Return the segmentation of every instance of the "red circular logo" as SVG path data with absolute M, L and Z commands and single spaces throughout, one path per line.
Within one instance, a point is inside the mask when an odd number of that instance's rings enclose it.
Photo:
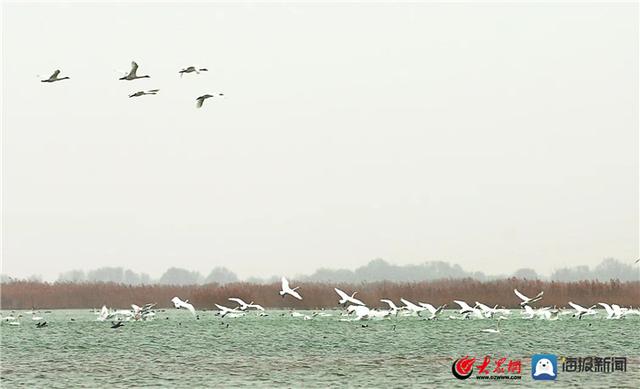
M 452 373 L 457 379 L 464 380 L 468 378 L 472 375 L 473 371 L 473 365 L 475 358 L 470 359 L 467 355 L 465 357 L 457 359 L 453 362 L 452 367 Z

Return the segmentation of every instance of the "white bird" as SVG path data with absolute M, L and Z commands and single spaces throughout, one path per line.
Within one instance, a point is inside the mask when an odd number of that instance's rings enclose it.
M 41 80 L 41 82 L 45 82 L 50 83 L 67 79 L 71 79 L 68 77 L 58 77 L 61 71 L 59 70 L 55 70 L 53 74 L 47 79 Z
M 182 301 L 179 297 L 176 297 L 172 298 L 171 302 L 173 302 L 176 309 L 186 308 L 194 317 L 196 316 L 196 312 L 194 306 L 188 302 L 189 300 Z
M 282 286 L 281 284 L 281 289 L 278 293 L 284 298 L 286 294 L 288 294 L 300 300 L 302 300 L 302 299 L 301 295 L 297 292 L 295 291 L 300 288 L 298 287 L 292 289 L 290 288 L 288 280 L 283 276 L 281 280 Z
M 242 299 L 238 298 L 230 298 L 227 300 L 233 301 L 239 304 L 239 309 L 243 311 L 244 311 L 250 308 L 254 308 L 258 310 L 263 311 L 265 310 L 262 306 L 257 304 L 253 304 L 253 300 L 250 304 L 245 303 Z
M 404 305 L 407 310 L 420 316 L 420 312 L 421 312 L 427 309 L 427 308 L 413 304 L 413 303 L 403 298 L 399 299 Z
M 544 293 L 544 291 L 542 291 L 534 297 L 530 298 L 526 296 L 521 293 L 516 289 L 514 289 L 514 293 L 523 301 L 519 304 L 522 306 L 528 305 L 538 301 L 541 300 Z
M 419 305 L 425 308 L 431 313 L 431 316 L 426 319 L 431 320 L 433 320 L 437 318 L 437 316 L 441 315 L 446 307 L 446 304 L 442 305 L 437 308 L 432 305 L 428 303 L 426 303 L 418 302 Z
M 397 314 L 400 309 L 400 308 L 397 307 L 394 302 L 388 299 L 381 299 L 380 301 L 385 303 L 389 306 L 391 313 L 397 315 Z
M 349 305 L 347 308 L 348 314 L 355 313 L 356 317 L 354 320 L 365 320 L 369 319 L 370 315 L 370 310 L 368 307 L 359 305 Z
M 337 288 L 333 288 L 336 292 L 341 298 L 339 301 L 340 304 L 344 306 L 345 304 L 349 302 L 358 305 L 362 305 L 362 306 L 366 305 L 360 300 L 353 297 L 357 294 L 357 292 L 352 292 L 354 293 L 350 296 L 341 290 Z
M 512 313 L 509 310 L 505 309 L 499 309 L 498 310 L 497 305 L 492 308 L 486 305 L 476 301 L 476 305 L 475 306 L 476 308 L 480 308 L 484 316 L 488 318 L 492 318 L 495 314 L 499 313 L 503 315 L 508 315 Z
M 573 316 L 579 318 L 577 319 L 582 319 L 583 316 L 588 315 L 596 315 L 596 312 L 592 309 L 596 306 L 594 305 L 589 308 L 585 308 L 581 306 L 570 301 L 568 304 L 576 310 L 576 312 Z
M 131 69 L 129 73 L 122 77 L 118 79 L 121 80 L 133 80 L 143 78 L 150 78 L 150 76 L 148 75 L 138 76 L 137 74 L 138 64 L 134 61 L 132 61 L 131 65 Z
M 159 91 L 159 89 L 150 89 L 152 90 L 143 91 L 139 91 L 129 95 L 130 98 L 135 97 L 137 97 L 147 95 L 156 95 Z
M 107 320 L 108 317 L 110 312 L 109 311 L 108 309 L 104 304 L 101 309 L 100 313 L 97 319 L 95 320 L 99 321 L 103 321 Z
M 603 303 L 597 303 L 600 305 L 604 308 L 607 313 L 607 315 L 606 319 L 619 319 L 620 317 L 616 315 L 616 313 L 609 304 Z
M 243 312 L 230 308 L 216 304 L 215 303 L 216 306 L 219 310 L 218 315 L 220 315 L 222 319 L 223 318 L 227 315 L 230 314 L 239 314 Z
M 194 66 L 190 66 L 188 67 L 183 69 L 179 71 L 179 73 L 182 78 L 183 74 L 191 73 L 195 72 L 196 74 L 200 74 L 200 72 L 207 71 L 209 70 L 205 68 L 198 68 Z
M 472 314 L 476 316 L 478 318 L 484 318 L 485 316 L 483 315 L 481 310 L 470 306 L 464 301 L 458 300 L 454 300 L 455 303 L 460 306 L 460 308 L 459 313 L 467 318 Z
M 640 315 L 640 311 L 632 309 L 633 308 L 622 308 L 618 305 L 617 304 L 613 304 L 611 305 L 613 312 L 614 310 L 615 315 L 622 319 L 623 318 L 629 315 L 633 314 Z

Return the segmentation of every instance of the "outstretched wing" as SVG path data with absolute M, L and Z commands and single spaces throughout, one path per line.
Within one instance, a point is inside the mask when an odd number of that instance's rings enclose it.
M 570 302 L 567 303 L 577 311 L 585 311 L 587 310 L 583 307 L 570 301 Z
M 394 302 L 393 301 L 386 299 L 381 299 L 380 301 L 385 303 L 388 304 L 391 309 L 398 309 Z
M 132 76 L 135 77 L 138 68 L 138 64 L 134 61 L 132 61 L 131 65 L 131 69 L 128 75 L 128 76 Z
M 193 305 L 189 303 L 184 303 L 183 305 L 186 309 L 190 311 L 193 316 L 196 316 L 196 311 Z
M 600 305 L 604 308 L 609 315 L 612 315 L 614 312 L 612 308 L 612 307 L 605 303 L 597 303 Z
M 282 290 L 284 291 L 291 288 L 289 288 L 289 283 L 287 279 L 283 276 L 281 279 L 282 286 Z M 201 101 L 200 103 L 200 107 L 202 105 Z
M 203 104 L 204 100 L 204 98 L 203 97 L 199 97 L 195 100 L 197 100 L 197 105 L 196 103 L 197 108 L 201 108 Z
M 419 302 L 419 306 L 420 305 L 425 308 L 431 313 L 433 314 L 436 313 L 436 308 L 430 304 L 429 303 L 425 303 Z
M 294 290 L 289 291 L 289 293 L 294 297 L 300 300 L 302 300 L 302 298 L 300 294 L 296 291 Z
M 346 294 L 346 293 L 341 290 L 337 288 L 334 288 L 334 289 L 339 296 L 340 296 L 342 300 L 347 300 L 351 297 Z
M 60 73 L 60 70 L 55 70 L 53 74 L 51 75 L 49 79 L 52 80 L 57 78 Z
M 232 301 L 233 301 L 237 303 L 242 306 L 246 306 L 247 305 L 244 301 L 239 298 L 230 298 L 227 300 Z
M 523 301 L 528 301 L 529 299 L 529 298 L 521 293 L 516 289 L 514 289 L 514 293 Z

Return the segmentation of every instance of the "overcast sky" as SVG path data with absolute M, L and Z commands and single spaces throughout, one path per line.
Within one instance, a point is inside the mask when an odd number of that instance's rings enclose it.
M 594 265 L 606 256 L 632 261 L 639 253 L 638 126 L 638 4 L 544 4 L 493 4 L 235 3 L 187 4 L 5 4 L 3 18 L 3 171 L 3 273 L 21 277 L 36 274 L 53 280 L 60 271 L 118 265 L 158 276 L 171 265 L 208 273 L 213 266 L 224 265 L 243 277 L 308 273 L 320 267 L 357 267 L 378 256 L 399 265 L 441 259 L 490 273 L 505 273 L 531 266 L 544 275 L 561 266 Z M 116 69 L 127 70 L 134 59 L 151 79 L 119 82 Z M 177 70 L 193 64 L 209 68 L 209 72 L 180 78 Z M 40 83 L 56 69 L 72 79 L 52 84 Z M 210 92 L 226 94 L 207 101 L 202 109 L 195 108 L 195 97 Z M 159 87 L 159 95 L 129 99 L 128 93 Z

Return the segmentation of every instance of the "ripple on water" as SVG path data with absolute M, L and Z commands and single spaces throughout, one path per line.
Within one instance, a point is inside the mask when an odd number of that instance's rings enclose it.
M 41 330 L 29 325 L 12 328 L 2 324 L 0 351 L 0 383 L 4 388 L 15 385 L 37 387 L 101 387 L 107 381 L 111 387 L 201 387 L 205 386 L 312 387 L 399 387 L 406 386 L 429 387 L 468 387 L 468 382 L 458 382 L 450 373 L 452 360 L 465 355 L 523 358 L 523 378 L 517 385 L 533 387 L 536 383 L 529 378 L 530 355 L 540 352 L 580 356 L 592 355 L 629 357 L 629 370 L 626 375 L 619 373 L 599 376 L 561 375 L 559 383 L 565 386 L 596 387 L 634 387 L 628 384 L 640 381 L 640 344 L 637 334 L 639 319 L 612 321 L 594 319 L 576 320 L 567 319 L 554 322 L 512 319 L 501 323 L 500 334 L 487 334 L 480 331 L 491 326 L 491 322 L 449 320 L 427 321 L 401 317 L 392 320 L 372 321 L 366 329 L 356 322 L 339 322 L 336 315 L 310 321 L 274 314 L 267 317 L 248 316 L 243 318 L 222 320 L 204 312 L 197 321 L 180 311 L 166 311 L 161 320 L 144 323 L 127 322 L 123 328 L 112 330 L 109 323 L 96 322 L 93 314 L 82 311 L 54 311 L 45 315 L 50 326 Z

